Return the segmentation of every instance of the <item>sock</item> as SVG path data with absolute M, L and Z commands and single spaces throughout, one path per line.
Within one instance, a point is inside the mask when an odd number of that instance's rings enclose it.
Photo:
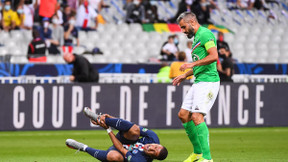
M 196 127 L 193 121 L 192 120 L 186 123 L 183 123 L 183 128 L 184 126 L 187 136 L 188 134 L 189 139 L 192 144 L 194 149 L 194 153 L 198 154 L 202 154 L 202 150 L 200 142 L 198 136 L 198 132 Z
M 210 160 L 211 158 L 210 148 L 209 143 L 209 131 L 207 126 L 205 122 L 203 122 L 196 126 L 196 127 L 198 131 L 198 133 L 199 141 L 200 141 L 203 153 L 203 158 Z
M 92 149 L 94 148 L 87 147 L 85 150 L 85 151 L 95 158 L 96 158 L 101 161 L 106 161 L 107 159 L 107 157 L 108 151 L 104 150 Z
M 114 118 L 106 118 L 105 121 L 106 125 L 110 126 L 120 131 L 126 132 L 127 131 L 131 128 L 134 124 L 128 121 L 122 119 Z

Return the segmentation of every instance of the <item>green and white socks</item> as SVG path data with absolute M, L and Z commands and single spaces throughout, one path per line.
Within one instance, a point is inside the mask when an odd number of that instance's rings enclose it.
M 210 160 L 211 158 L 210 148 L 209 143 L 209 131 L 207 126 L 205 122 L 200 123 L 199 125 L 195 126 L 194 122 L 192 120 L 186 123 L 183 123 L 183 127 L 184 127 L 187 134 L 194 148 L 194 153 L 199 154 L 203 154 L 203 158 Z
M 198 154 L 202 154 L 202 150 L 200 141 L 199 141 L 197 129 L 193 121 L 192 120 L 186 123 L 183 123 L 183 128 L 184 126 L 187 136 L 188 134 L 189 140 L 190 140 L 192 144 L 194 149 L 194 153 Z

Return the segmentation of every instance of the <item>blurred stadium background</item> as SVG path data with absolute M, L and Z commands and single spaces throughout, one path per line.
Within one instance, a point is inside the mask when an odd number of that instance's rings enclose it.
M 285 69 L 280 72 L 276 72 L 269 70 L 264 70 L 260 72 L 256 70 L 248 71 L 241 65 L 258 64 L 272 65 L 268 69 L 275 69 L 275 65 L 288 63 L 287 50 L 288 35 L 287 28 L 288 20 L 287 1 L 281 0 L 266 4 L 270 10 L 228 10 L 229 6 L 234 1 L 218 0 L 216 2 L 219 9 L 212 9 L 210 15 L 210 21 L 214 24 L 205 25 L 214 32 L 216 37 L 218 31 L 224 32 L 224 40 L 229 44 L 236 64 L 234 82 L 253 81 L 265 81 L 269 78 L 275 80 L 273 74 L 277 75 L 286 73 Z M 181 33 L 179 29 L 175 29 L 175 24 L 158 23 L 154 24 L 142 24 L 135 23 L 129 24 L 125 23 L 125 11 L 123 8 L 126 2 L 125 0 L 104 0 L 104 3 L 110 6 L 109 8 L 103 8 L 100 14 L 105 18 L 105 24 L 99 24 L 97 31 L 78 31 L 80 46 L 75 46 L 73 52 L 77 54 L 87 53 L 84 55 L 92 64 L 150 64 L 159 65 L 159 55 L 162 44 L 166 41 L 168 36 L 176 33 L 179 37 L 179 47 L 180 51 L 185 51 L 187 39 L 185 35 Z M 0 55 L 2 63 L 1 74 L 2 77 L 1 82 L 13 82 L 11 77 L 16 77 L 17 82 L 24 82 L 26 77 L 22 78 L 25 74 L 20 66 L 20 72 L 16 73 L 14 65 L 33 64 L 27 60 L 28 45 L 32 39 L 32 34 L 31 30 L 13 30 L 9 32 L 1 31 L 0 34 Z M 139 82 L 150 82 L 155 79 L 156 75 L 148 75 L 151 79 L 146 79 L 147 75 L 129 75 L 128 73 L 143 73 L 143 69 L 136 72 L 116 70 L 111 73 L 126 73 L 125 75 L 117 75 L 111 74 L 108 67 L 105 69 L 100 68 L 100 82 L 135 82 L 140 76 Z M 168 20 L 176 14 L 180 0 L 172 0 L 170 1 L 155 1 L 157 6 L 159 19 Z M 59 78 L 59 75 L 69 75 L 69 69 L 68 72 L 64 72 L 56 74 L 36 72 L 28 73 L 26 75 L 35 76 L 31 82 L 40 76 L 58 76 L 46 80 L 54 79 L 54 82 L 67 82 L 67 79 Z M 35 64 L 65 64 L 61 55 L 50 55 L 46 53 L 47 59 L 47 63 L 32 63 Z M 98 47 L 103 53 L 103 55 L 92 55 L 92 51 L 94 47 Z M 275 78 L 286 82 L 286 77 L 280 75 Z M 159 66 L 154 66 L 154 71 L 149 73 L 157 73 Z M 254 76 L 253 74 L 263 74 L 264 76 L 258 75 Z M 63 53 L 62 48 L 58 49 Z M 43 82 L 43 78 L 38 79 Z M 267 78 L 266 74 L 271 75 Z

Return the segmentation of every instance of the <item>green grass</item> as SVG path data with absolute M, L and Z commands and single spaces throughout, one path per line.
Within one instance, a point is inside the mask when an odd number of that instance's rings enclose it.
M 59 162 L 98 161 L 86 153 L 80 152 L 75 154 L 75 150 L 70 149 L 65 145 L 65 141 L 68 137 L 90 145 L 88 146 L 101 149 L 107 149 L 111 144 L 109 138 L 104 130 L 89 131 L 85 130 L 81 131 L 24 131 L 0 132 L 0 162 L 14 161 L 17 162 L 23 161 L 40 162 Z M 278 162 L 288 161 L 288 128 L 214 128 L 210 130 L 210 141 L 212 156 L 215 162 Z M 184 160 L 192 151 L 192 147 L 183 129 L 168 130 L 154 130 L 159 135 L 161 143 L 166 146 L 169 152 L 166 162 L 179 162 Z

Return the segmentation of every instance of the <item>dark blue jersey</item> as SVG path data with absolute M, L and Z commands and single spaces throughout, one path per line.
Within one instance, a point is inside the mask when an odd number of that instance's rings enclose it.
M 125 156 L 125 162 L 151 162 L 153 159 L 145 154 L 143 149 L 145 144 L 150 144 L 154 143 L 159 144 L 160 142 L 158 137 L 155 132 L 152 131 L 142 127 L 140 127 L 140 136 L 143 138 L 138 139 L 136 143 L 132 144 L 125 144 L 122 146 L 128 150 L 128 151 Z

